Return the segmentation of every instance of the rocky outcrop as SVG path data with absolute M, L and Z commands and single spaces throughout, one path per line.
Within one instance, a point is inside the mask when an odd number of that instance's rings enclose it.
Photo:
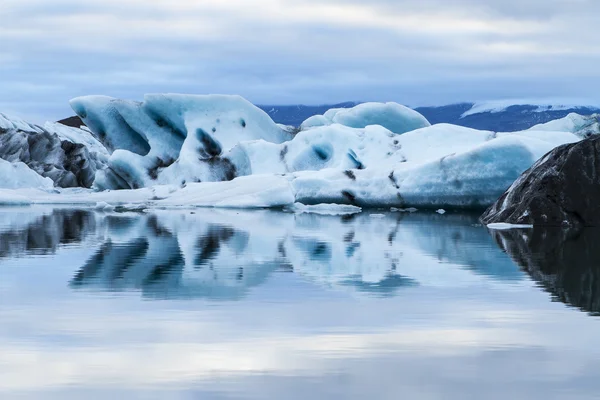
M 498 223 L 525 224 L 539 226 L 565 226 L 569 227 L 600 226 L 600 137 L 594 136 L 579 142 L 558 147 L 543 157 L 528 170 L 502 195 L 498 201 L 485 212 L 481 219 L 483 224 Z

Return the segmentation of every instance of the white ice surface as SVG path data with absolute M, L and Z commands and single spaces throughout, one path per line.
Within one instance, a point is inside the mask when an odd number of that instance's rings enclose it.
M 45 178 L 29 168 L 26 164 L 19 162 L 11 163 L 0 158 L 0 189 L 36 188 L 51 189 L 54 187 L 54 182 L 49 178 Z

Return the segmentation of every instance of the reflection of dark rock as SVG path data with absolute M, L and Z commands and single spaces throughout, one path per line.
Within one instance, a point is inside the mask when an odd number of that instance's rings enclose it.
M 40 127 L 32 126 L 31 131 L 24 131 L 16 129 L 6 130 L 0 128 L 0 158 L 10 162 L 22 162 L 28 165 L 32 170 L 45 177 L 51 178 L 57 187 L 91 187 L 96 171 L 104 167 L 104 163 L 96 153 L 90 153 L 84 145 L 61 139 L 54 133 L 49 132 Z
M 42 216 L 36 219 L 24 228 L 0 232 L 0 257 L 4 257 L 15 256 L 21 254 L 52 254 L 57 250 L 60 245 L 81 242 L 87 234 L 94 232 L 96 228 L 96 222 L 92 212 L 80 210 L 54 210 L 51 214 Z
M 492 234 L 498 243 L 527 273 L 556 299 L 568 305 L 579 308 L 584 311 L 596 314 L 600 314 L 600 248 L 598 244 L 600 240 L 600 229 L 594 228 L 587 228 L 576 233 L 572 230 L 568 231 L 558 228 L 537 229 L 530 230 L 493 231 Z
M 600 136 L 595 136 L 577 143 L 560 146 L 546 155 L 520 177 L 480 219 L 486 224 L 502 222 L 517 224 L 527 224 L 539 226 L 600 226 Z

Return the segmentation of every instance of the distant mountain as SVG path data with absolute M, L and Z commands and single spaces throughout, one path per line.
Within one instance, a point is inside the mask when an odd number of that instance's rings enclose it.
M 473 103 L 462 103 L 442 106 L 420 107 L 414 108 L 427 118 L 432 124 L 448 123 L 483 130 L 511 132 L 528 129 L 536 125 L 562 118 L 571 113 L 577 113 L 583 115 L 588 115 L 600 113 L 600 107 L 589 106 L 545 104 L 538 102 L 534 104 L 513 104 L 505 102 Z M 263 105 L 259 107 L 268 113 L 275 122 L 286 125 L 299 126 L 304 120 L 313 115 L 322 114 L 330 108 L 351 108 L 360 103 L 349 102 L 331 105 L 309 106 L 299 105 L 289 106 Z
M 277 123 L 285 125 L 298 126 L 308 118 L 314 115 L 319 115 L 324 113 L 331 108 L 351 108 L 359 104 L 355 102 L 347 102 L 343 103 L 328 105 L 307 106 L 305 105 L 288 105 L 284 106 L 276 105 L 258 105 L 258 107 L 267 112 L 272 119 Z
M 427 118 L 432 124 L 448 123 L 483 130 L 488 130 L 500 132 L 510 132 L 528 129 L 536 125 L 563 118 L 571 113 L 586 115 L 600 113 L 600 107 L 589 106 L 546 104 L 538 102 L 534 104 L 518 104 L 505 101 L 497 102 L 483 103 L 462 103 L 442 106 L 420 107 L 414 108 Z M 351 108 L 361 103 L 350 102 L 336 104 L 312 106 L 300 105 L 258 105 L 277 123 L 285 125 L 298 126 L 305 120 L 314 115 L 324 114 L 328 110 L 332 108 Z M 77 116 L 58 121 L 62 124 L 79 128 L 83 123 Z
M 432 124 L 443 123 L 448 123 L 483 130 L 510 132 L 525 130 L 539 124 L 566 117 L 570 113 L 585 115 L 600 113 L 600 108 L 591 106 L 524 104 L 502 104 L 498 102 L 477 104 L 473 103 L 465 103 L 433 107 L 420 107 L 415 109 L 426 117 Z

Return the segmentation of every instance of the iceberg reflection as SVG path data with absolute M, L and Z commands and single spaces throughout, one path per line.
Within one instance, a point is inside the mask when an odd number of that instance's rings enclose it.
M 145 299 L 180 299 L 203 298 L 215 300 L 238 300 L 244 298 L 251 290 L 264 284 L 276 273 L 292 273 L 315 284 L 353 293 L 379 297 L 394 296 L 404 289 L 421 285 L 455 285 L 460 282 L 483 278 L 511 282 L 522 279 L 524 275 L 505 254 L 495 247 L 485 229 L 477 224 L 477 216 L 468 214 L 388 213 L 379 218 L 372 218 L 368 213 L 340 216 L 327 216 L 312 214 L 296 214 L 272 211 L 255 211 L 201 209 L 194 211 L 157 210 L 150 213 L 103 213 L 87 210 L 59 210 L 45 211 L 36 216 L 29 210 L 29 218 L 6 219 L 0 229 L 3 240 L 0 255 L 8 256 L 55 253 L 62 245 L 80 243 L 97 251 L 88 259 L 81 261 L 69 284 L 72 289 L 117 292 L 139 291 Z

